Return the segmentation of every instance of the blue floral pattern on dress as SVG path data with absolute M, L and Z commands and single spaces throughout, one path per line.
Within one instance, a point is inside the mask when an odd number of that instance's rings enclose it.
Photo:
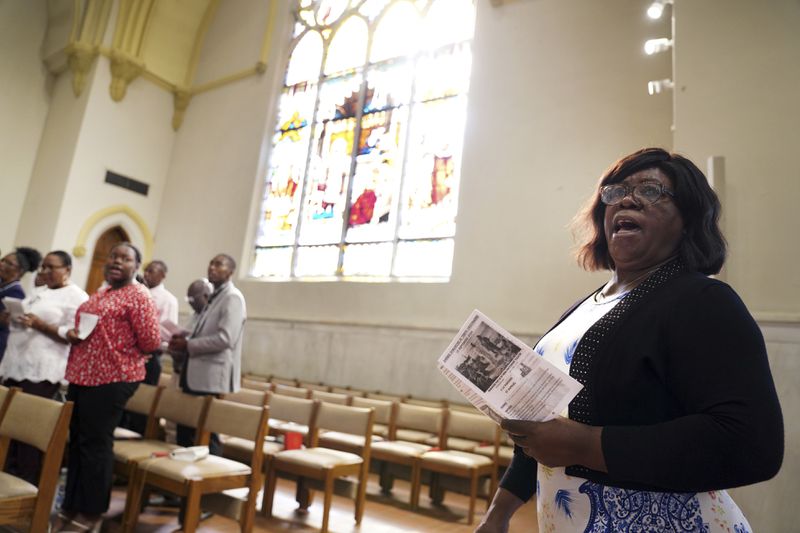
M 564 354 L 564 360 L 567 365 L 570 365 L 572 361 L 574 353 L 576 349 L 580 339 L 576 339 L 569 345 L 568 345 L 566 350 Z
M 561 489 L 556 492 L 555 499 L 556 508 L 562 510 L 565 516 L 572 519 L 572 512 L 570 507 L 573 501 L 572 496 L 569 490 Z
M 591 514 L 584 533 L 631 533 L 664 532 L 684 533 L 689 532 L 708 533 L 708 525 L 703 523 L 700 503 L 695 493 L 652 492 L 617 488 L 586 481 L 580 486 L 579 491 L 588 495 L 591 506 Z
M 735 533 L 751 533 L 751 532 L 745 524 L 735 524 L 733 527 Z

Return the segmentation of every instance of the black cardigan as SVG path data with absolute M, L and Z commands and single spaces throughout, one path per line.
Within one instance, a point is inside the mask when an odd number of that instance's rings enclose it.
M 769 479 L 779 471 L 783 455 L 783 422 L 761 332 L 739 297 L 728 285 L 698 273 L 687 273 L 678 261 L 664 267 L 626 296 L 612 311 L 591 327 L 580 341 L 569 372 L 586 386 L 570 405 L 569 418 L 602 428 L 602 449 L 609 473 L 597 472 L 578 465 L 567 467 L 566 474 L 621 488 L 659 491 L 694 492 L 730 488 Z M 536 462 L 516 448 L 513 460 L 499 485 L 527 502 L 535 490 Z M 577 304 L 562 317 L 559 323 L 574 310 Z

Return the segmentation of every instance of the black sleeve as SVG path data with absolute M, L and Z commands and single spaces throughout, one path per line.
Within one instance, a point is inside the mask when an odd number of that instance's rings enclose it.
M 667 386 L 684 415 L 667 422 L 644 426 L 605 426 L 602 435 L 602 447 L 609 474 L 618 479 L 658 486 L 671 491 L 701 491 L 721 489 L 750 484 L 772 478 L 778 471 L 782 462 L 784 443 L 782 415 L 768 363 L 765 345 L 760 330 L 740 299 L 731 288 L 722 283 L 712 283 L 692 297 L 684 299 L 672 312 L 664 331 L 668 355 L 666 371 Z
M 535 460 L 524 453 L 520 447 L 515 445 L 513 458 L 509 466 L 506 470 L 499 484 L 500 487 L 506 489 L 520 499 L 525 502 L 529 501 L 536 491 L 537 469 L 537 464 Z

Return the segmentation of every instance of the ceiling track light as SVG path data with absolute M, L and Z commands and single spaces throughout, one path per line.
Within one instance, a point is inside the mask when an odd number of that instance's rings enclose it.
M 644 51 L 647 55 L 651 55 L 662 52 L 668 51 L 672 47 L 673 43 L 672 39 L 666 38 L 656 38 L 647 40 L 644 45 Z
M 659 94 L 668 90 L 672 90 L 674 88 L 674 84 L 673 80 L 669 79 L 663 79 L 661 80 L 657 80 L 649 81 L 647 85 L 649 95 L 654 95 Z
M 656 0 L 647 8 L 647 13 L 648 17 L 654 20 L 661 18 L 663 12 L 666 5 L 672 5 L 674 0 Z

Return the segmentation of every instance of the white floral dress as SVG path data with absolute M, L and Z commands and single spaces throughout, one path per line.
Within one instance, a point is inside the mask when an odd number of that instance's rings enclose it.
M 539 533 L 563 532 L 608 533 L 632 533 L 659 532 L 748 533 L 752 531 L 745 517 L 725 490 L 699 493 L 662 492 L 621 489 L 567 475 L 564 467 L 550 468 L 539 464 L 537 476 L 537 504 Z M 537 343 L 535 351 L 567 373 L 576 348 L 584 333 L 599 319 L 614 307 L 625 294 L 599 303 L 590 297 Z

